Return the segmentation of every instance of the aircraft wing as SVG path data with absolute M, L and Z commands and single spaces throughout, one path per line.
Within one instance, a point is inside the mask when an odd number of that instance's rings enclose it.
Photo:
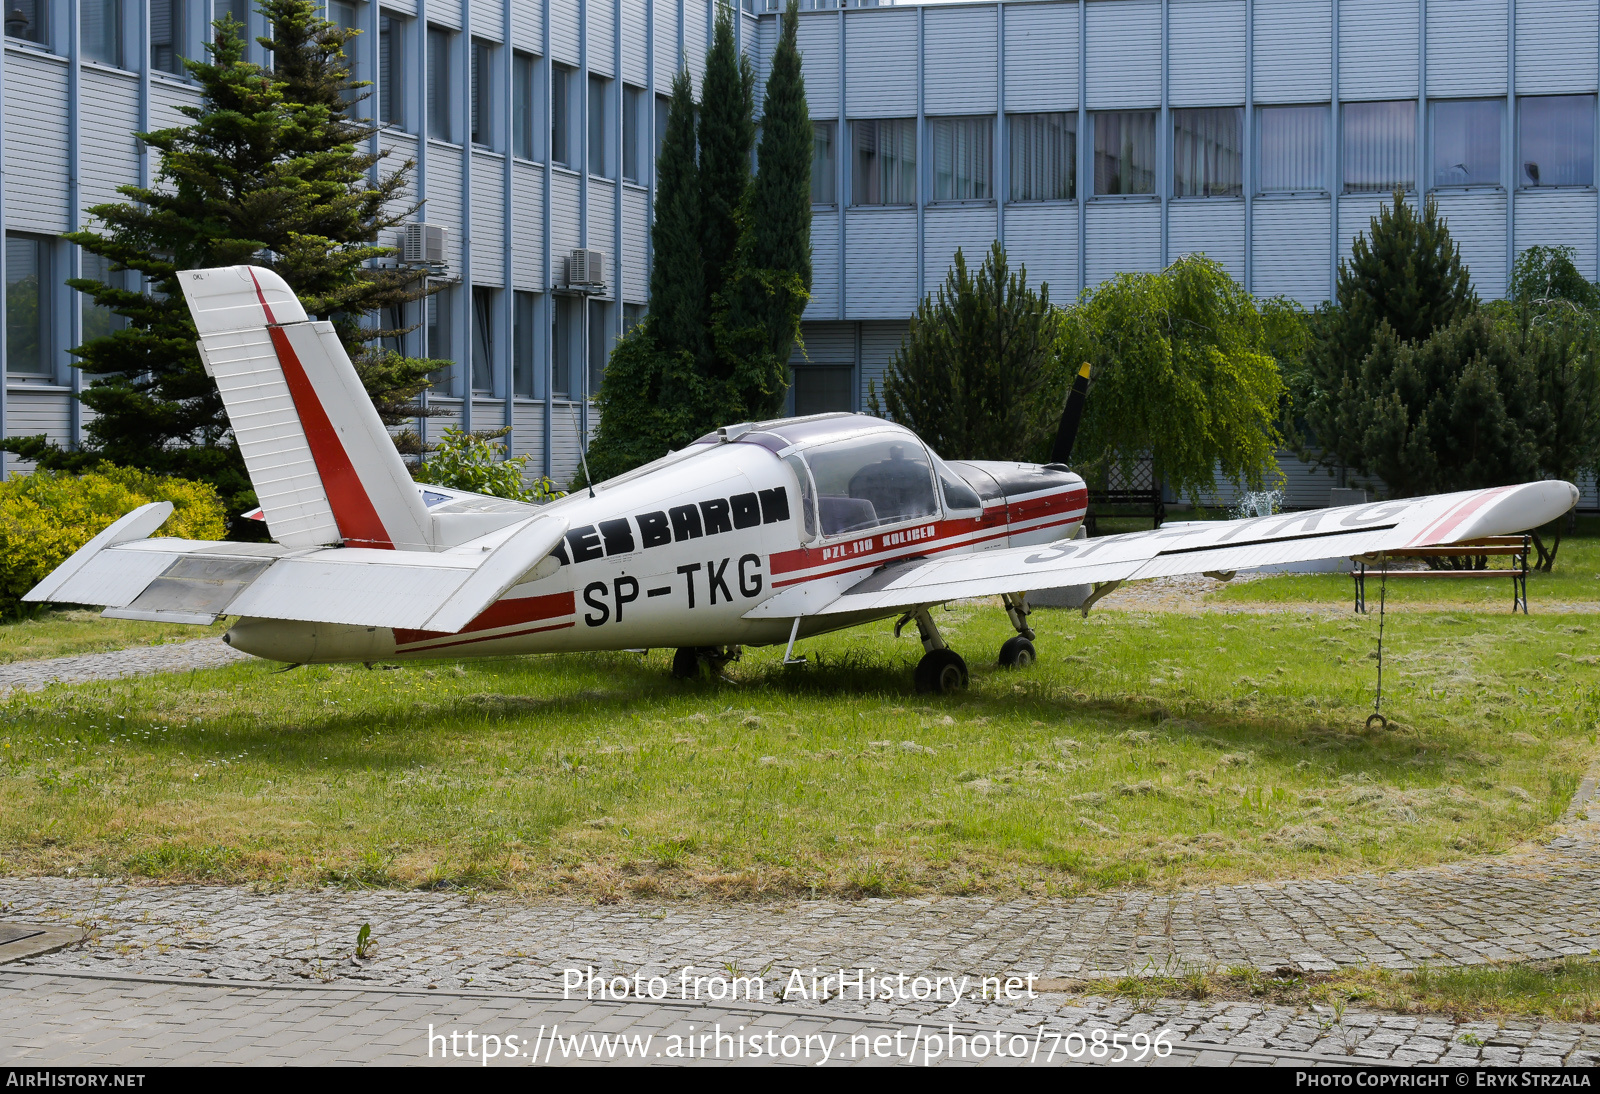
M 890 610 L 995 594 L 1192 573 L 1247 570 L 1276 564 L 1372 554 L 1424 546 L 1446 545 L 1524 531 L 1555 520 L 1577 503 L 1577 488 L 1561 480 L 1224 522 L 1197 523 L 1152 531 L 938 558 L 927 558 L 884 567 L 807 614 L 827 615 Z
M 567 531 L 567 520 L 557 515 L 531 517 L 460 547 L 434 553 L 358 548 L 290 548 L 279 545 L 149 538 L 171 514 L 172 504 L 158 501 L 131 511 L 82 547 L 22 598 L 27 601 L 102 605 L 111 617 L 206 624 L 223 615 L 453 632 L 461 629 L 553 550 Z

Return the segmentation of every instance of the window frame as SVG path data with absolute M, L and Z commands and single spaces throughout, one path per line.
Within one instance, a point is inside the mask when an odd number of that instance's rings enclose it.
M 1252 128 L 1252 157 L 1251 172 L 1254 176 L 1249 182 L 1255 197 L 1272 199 L 1328 196 L 1331 192 L 1331 166 L 1329 158 L 1332 118 L 1332 104 L 1327 102 L 1308 103 L 1258 104 Z M 1280 110 L 1312 110 L 1320 112 L 1321 124 L 1316 146 L 1318 150 L 1318 166 L 1322 185 L 1309 188 L 1282 188 L 1266 189 L 1262 181 L 1263 165 L 1267 162 L 1262 139 L 1267 128 L 1261 122 L 1265 113 Z
M 1160 162 L 1162 135 L 1160 128 L 1160 111 L 1153 109 L 1131 110 L 1106 110 L 1090 112 L 1091 138 L 1093 142 L 1091 156 L 1091 200 L 1160 200 Z M 1151 167 L 1138 169 L 1149 171 L 1149 189 L 1129 191 L 1124 189 L 1102 192 L 1100 185 L 1101 144 L 1102 122 L 1112 117 L 1148 119 L 1153 134 Z M 1120 180 L 1127 172 L 1128 168 L 1120 168 L 1117 176 Z
M 1077 126 L 1079 114 L 1075 111 L 1034 111 L 1030 112 L 1010 112 L 1006 113 L 1007 175 L 1007 204 L 1077 203 L 1079 137 Z M 1067 197 L 1019 197 L 1017 187 L 1021 172 L 1017 171 L 1016 153 L 1022 143 L 1017 140 L 1016 127 L 1025 119 L 1040 119 L 1060 116 L 1070 127 L 1070 147 L 1066 164 Z
M 1392 194 L 1397 187 L 1407 194 L 1417 193 L 1418 145 L 1418 100 L 1402 98 L 1341 103 L 1339 135 L 1340 144 L 1338 161 L 1340 166 L 1340 175 L 1338 193 L 1342 195 Z M 1365 184 L 1352 183 L 1351 172 L 1355 158 L 1351 144 L 1353 128 L 1350 122 L 1350 111 L 1380 106 L 1402 106 L 1408 109 L 1394 111 L 1396 118 L 1409 116 L 1411 128 L 1410 138 L 1398 152 L 1396 160 L 1411 176 L 1409 184 L 1403 184 L 1402 180 Z
M 406 132 L 416 132 L 411 123 L 404 80 L 407 58 L 407 48 L 412 19 L 380 8 L 378 21 L 377 76 L 378 107 L 376 120 L 381 124 Z
M 579 71 L 575 68 L 558 62 L 550 62 L 551 106 L 549 116 L 551 134 L 548 153 L 551 164 L 576 172 L 584 165 L 571 162 L 577 157 L 578 147 L 575 119 L 575 102 L 571 91 Z
M 189 40 L 192 17 L 188 0 L 160 0 L 169 5 L 174 26 L 170 29 L 170 40 L 166 46 L 172 50 L 171 68 L 157 63 L 156 50 L 154 7 L 157 0 L 146 0 L 147 17 L 148 61 L 151 74 L 185 81 L 188 77 L 183 64 L 190 46 Z
M 542 395 L 538 365 L 539 293 L 515 289 L 512 294 L 512 328 L 511 399 L 539 399 Z
M 429 392 L 444 397 L 458 397 L 457 379 L 459 370 L 454 351 L 455 292 L 452 286 L 426 296 L 423 307 L 423 329 L 426 340 L 426 358 L 448 362 L 445 366 L 429 374 Z
M 851 155 L 851 184 L 850 205 L 854 208 L 915 208 L 922 191 L 921 166 L 917 161 L 921 151 L 917 147 L 916 121 L 914 117 L 850 119 Z M 909 128 L 909 139 L 903 140 L 903 148 L 910 149 L 912 158 L 909 165 L 900 157 L 899 178 L 903 185 L 905 180 L 910 179 L 911 194 L 907 199 L 891 201 L 864 199 L 863 191 L 862 148 L 859 135 L 863 126 L 881 127 L 886 125 Z M 876 163 L 883 163 L 882 141 L 876 137 L 872 153 Z M 878 168 L 879 178 L 875 188 L 882 192 L 882 169 Z
M 614 181 L 616 173 L 612 144 L 615 127 L 612 116 L 612 93 L 615 80 L 591 71 L 585 89 L 585 106 L 586 114 L 584 131 L 587 143 L 584 166 L 591 177 Z
M 471 292 L 473 329 L 470 349 L 471 367 L 469 371 L 472 392 L 476 394 L 499 395 L 496 362 L 496 318 L 498 298 L 495 287 L 473 285 Z M 480 372 L 486 372 L 486 383 L 480 384 Z
M 56 238 L 29 232 L 7 231 L 5 235 L 6 257 L 3 291 L 7 310 L 6 346 L 7 354 L 4 381 L 11 384 L 24 383 L 45 386 L 56 386 L 60 379 L 59 363 L 56 358 L 57 342 L 55 316 L 58 290 L 65 285 L 56 275 Z M 12 338 L 18 329 L 13 320 L 17 307 L 11 299 L 11 264 L 17 243 L 30 243 L 36 248 L 37 263 L 33 275 L 37 281 L 36 302 L 37 324 L 35 330 L 41 367 L 35 371 L 15 370 Z
M 1170 196 L 1172 200 L 1186 201 L 1201 200 L 1227 200 L 1242 199 L 1246 190 L 1244 144 L 1246 139 L 1244 106 L 1224 106 L 1172 108 L 1169 113 L 1172 129 L 1170 135 Z M 1233 186 L 1212 192 L 1208 183 L 1203 193 L 1179 193 L 1179 179 L 1178 134 L 1181 117 L 1185 115 L 1210 114 L 1219 112 L 1231 112 L 1236 123 L 1237 147 L 1232 151 L 1237 160 Z M 1217 156 L 1207 158 L 1208 163 L 1218 162 Z
M 623 182 L 638 186 L 647 185 L 649 178 L 648 166 L 644 161 L 644 151 L 645 145 L 643 123 L 647 92 L 645 88 L 623 82 L 622 87 L 622 162 L 618 173 Z
M 59 56 L 65 52 L 56 50 L 54 43 L 57 37 L 57 0 L 32 0 L 35 10 L 35 18 L 40 29 L 38 38 L 11 34 L 9 28 L 4 28 L 4 38 L 7 43 L 37 50 Z M 4 14 L 9 15 L 11 10 L 21 10 L 19 5 L 8 4 Z M 39 8 L 44 9 L 41 19 Z
M 455 40 L 458 33 L 452 28 L 429 23 L 425 29 L 426 78 L 424 92 L 424 105 L 425 139 L 448 144 L 458 144 L 454 127 L 456 119 L 452 92 Z
M 927 203 L 942 205 L 989 205 L 995 202 L 995 130 L 993 113 L 972 115 L 955 115 L 925 116 L 924 124 L 928 146 L 924 156 L 929 174 Z M 987 139 L 986 173 L 981 182 L 988 196 L 940 196 L 940 169 L 938 158 L 936 126 L 940 128 L 950 127 L 952 139 L 957 139 L 958 130 L 967 126 L 982 128 Z M 948 179 L 955 190 L 955 171 L 953 167 Z
M 1596 117 L 1600 107 L 1593 92 L 1575 94 L 1527 95 L 1517 97 L 1514 139 L 1516 189 L 1520 191 L 1582 191 L 1595 189 L 1597 176 L 1595 160 L 1600 148 L 1597 148 L 1594 134 Z M 1586 100 L 1589 105 L 1588 125 L 1581 128 L 1588 143 L 1589 170 L 1587 183 L 1529 183 L 1527 168 L 1532 161 L 1527 160 L 1524 133 L 1524 109 L 1529 102 L 1546 102 L 1557 99 L 1572 100 Z
M 499 112 L 496 108 L 499 70 L 498 59 L 499 43 L 473 35 L 469 42 L 469 131 L 467 138 L 474 148 L 499 152 L 503 143 L 499 129 Z
M 813 153 L 811 179 L 811 203 L 814 208 L 836 209 L 838 202 L 838 119 L 813 120 Z M 817 150 L 819 146 L 819 135 L 824 132 L 828 135 L 824 143 L 827 149 L 825 170 L 819 172 Z M 818 178 L 826 178 L 827 198 L 818 200 Z
M 111 16 L 103 25 L 109 26 L 115 39 L 110 58 L 92 56 L 89 44 L 88 8 L 80 4 L 80 50 L 82 58 L 86 63 L 104 66 L 124 71 L 130 71 L 127 66 L 128 54 L 128 9 L 130 5 L 123 0 L 98 0 L 103 5 L 110 8 Z

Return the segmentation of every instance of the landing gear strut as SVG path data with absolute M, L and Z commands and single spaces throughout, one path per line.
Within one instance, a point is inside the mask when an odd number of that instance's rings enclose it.
M 1005 668 L 1025 668 L 1033 664 L 1038 658 L 1032 641 L 1036 634 L 1026 621 L 1031 612 L 1026 603 L 1026 593 L 1013 594 L 1003 594 L 1002 598 L 1009 618 L 1018 634 L 1004 643 L 999 653 L 998 664 Z
M 922 607 L 902 618 L 895 627 L 896 637 L 907 622 L 916 622 L 925 653 L 915 669 L 915 685 L 918 692 L 926 694 L 940 694 L 966 688 L 969 680 L 968 666 L 960 656 L 946 646 L 927 608 Z
M 722 647 L 681 647 L 676 650 L 672 664 L 672 675 L 679 679 L 700 679 L 703 675 L 720 676 L 726 664 L 739 659 L 742 651 L 738 646 Z

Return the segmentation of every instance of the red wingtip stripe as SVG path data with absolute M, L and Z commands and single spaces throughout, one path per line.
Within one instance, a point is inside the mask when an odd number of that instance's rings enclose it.
M 271 326 L 268 330 L 342 538 L 346 546 L 391 549 L 394 545 L 379 516 L 289 340 L 283 327 Z

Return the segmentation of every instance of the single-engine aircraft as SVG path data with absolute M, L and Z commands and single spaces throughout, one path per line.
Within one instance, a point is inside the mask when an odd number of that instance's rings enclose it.
M 329 323 L 310 319 L 284 281 L 269 270 L 245 265 L 182 272 L 181 282 L 199 334 L 201 358 L 220 390 L 273 542 L 260 544 L 152 538 L 173 511 L 167 501 L 142 505 L 107 527 L 24 596 L 26 600 L 102 605 L 109 617 L 208 624 L 225 615 L 238 618 L 224 638 L 237 650 L 289 663 L 363 662 L 674 647 L 676 674 L 719 668 L 743 646 L 788 643 L 787 661 L 797 639 L 891 617 L 917 626 L 925 652 L 914 673 L 918 690 L 936 693 L 966 686 L 968 665 L 943 639 L 930 609 L 953 599 L 1000 595 L 1017 634 L 1000 649 L 1000 664 L 1021 667 L 1035 658 L 1025 591 L 1093 584 L 1095 600 L 1127 580 L 1199 572 L 1223 575 L 1260 566 L 1456 543 L 1529 529 L 1560 517 L 1578 500 L 1572 483 L 1551 481 L 1094 538 L 1076 536 L 1086 512 L 1086 484 L 1065 466 L 1087 387 L 1087 365 L 1067 402 L 1052 464 L 941 460 L 912 431 L 889 421 L 848 412 L 730 425 L 628 473 L 539 506 L 413 482 Z

